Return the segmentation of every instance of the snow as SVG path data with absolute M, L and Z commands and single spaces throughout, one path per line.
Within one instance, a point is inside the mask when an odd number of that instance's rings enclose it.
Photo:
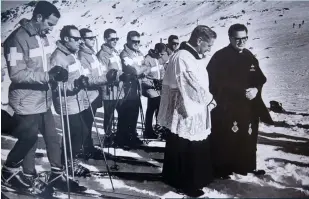
M 116 1 L 83 0 L 82 1 L 68 1 L 64 4 L 60 1 L 55 4 L 60 9 L 62 17 L 57 25 L 51 33 L 51 41 L 56 41 L 59 37 L 59 31 L 64 25 L 73 24 L 80 28 L 89 26 L 98 36 L 99 48 L 103 41 L 103 33 L 106 28 L 112 28 L 116 30 L 120 38 L 117 49 L 122 50 L 128 30 L 136 30 L 144 34 L 141 38 L 141 49 L 144 54 L 162 38 L 165 44 L 169 35 L 174 34 L 180 36 L 180 41 L 187 40 L 196 23 L 209 25 L 217 32 L 218 38 L 208 56 L 208 60 L 214 52 L 228 44 L 227 30 L 230 25 L 237 22 L 247 24 L 249 31 L 248 47 L 259 59 L 261 67 L 267 78 L 263 91 L 263 98 L 267 105 L 270 100 L 276 100 L 282 103 L 285 110 L 296 112 L 292 114 L 270 112 L 276 124 L 272 126 L 261 123 L 259 128 L 260 134 L 257 149 L 257 168 L 266 170 L 266 175 L 262 177 L 250 175 L 244 176 L 233 173 L 230 180 L 217 180 L 202 190 L 206 193 L 201 197 L 219 198 L 242 197 L 309 197 L 309 95 L 309 59 L 308 55 L 309 49 L 309 2 L 303 1 L 294 2 L 290 1 L 173 1 L 126 0 Z M 136 193 L 153 198 L 183 198 L 184 196 L 177 193 L 175 189 L 161 182 L 155 181 L 137 181 L 114 178 L 113 182 L 116 190 L 124 190 L 130 193 Z M 146 152 L 142 150 L 136 150 L 126 151 L 118 148 L 115 155 L 134 158 L 152 164 L 157 167 L 134 165 L 127 163 L 117 163 L 121 171 L 141 173 L 150 173 L 157 174 L 161 172 L 163 164 L 154 159 L 163 159 L 163 152 Z M 27 7 L 22 15 L 23 9 L 18 9 L 17 16 L 1 23 L 1 38 L 2 42 L 14 29 L 17 22 L 22 18 L 30 18 L 33 7 Z M 80 183 L 97 190 L 111 190 L 111 185 L 108 177 L 91 177 L 84 179 L 79 179 Z M 36 170 L 41 171 L 49 170 L 50 166 L 46 155 L 45 144 L 40 134 L 37 152 L 45 156 L 36 159 Z M 1 135 L 1 163 L 5 161 L 8 153 L 16 139 L 6 135 Z M 81 164 L 92 171 L 106 171 L 105 163 L 101 160 L 90 160 Z M 6 74 L 1 85 L 2 91 L 1 101 L 3 109 L 8 101 L 8 87 L 10 80 Z M 103 108 L 99 108 L 96 119 L 98 126 L 99 136 L 104 136 L 103 123 Z M 147 145 L 151 147 L 165 147 L 165 143 L 152 141 Z M 62 133 L 59 116 L 52 110 L 58 120 L 56 129 L 58 134 Z M 92 130 L 95 143 L 99 145 L 94 125 Z M 147 104 L 146 99 L 141 97 L 145 115 Z M 298 25 L 303 19 L 306 23 L 299 29 Z M 113 155 L 115 151 L 110 147 L 109 153 Z M 107 163 L 112 166 L 114 162 L 108 159 Z M 138 122 L 138 134 L 142 125 Z M 5 69 L 5 62 L 2 58 L 1 63 Z M 296 28 L 292 28 L 292 23 L 296 23 Z

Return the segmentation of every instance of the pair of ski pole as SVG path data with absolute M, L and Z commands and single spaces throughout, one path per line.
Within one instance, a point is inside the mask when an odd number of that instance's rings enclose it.
M 69 179 L 68 162 L 68 158 L 66 142 L 66 138 L 65 131 L 63 107 L 62 99 L 61 86 L 61 82 L 58 82 L 58 88 L 60 103 L 60 107 L 61 121 L 62 129 L 63 135 L 62 133 L 63 141 L 64 153 L 66 172 L 67 187 L 68 193 L 68 198 L 70 199 L 70 188 Z M 73 158 L 71 141 L 70 126 L 69 119 L 67 102 L 66 87 L 66 83 L 62 82 L 63 86 L 64 99 L 64 103 L 65 107 L 67 124 L 68 139 L 70 154 L 72 173 L 73 181 L 74 179 L 74 163 L 73 165 L 74 160 Z M 95 127 L 99 140 L 100 144 L 107 170 L 111 183 L 113 190 L 114 190 L 113 182 L 112 181 L 110 172 L 106 159 L 103 149 L 103 144 L 98 131 L 97 125 L 95 119 L 95 117 L 91 104 L 88 94 L 87 88 L 85 88 L 85 91 L 90 108 L 94 121 Z

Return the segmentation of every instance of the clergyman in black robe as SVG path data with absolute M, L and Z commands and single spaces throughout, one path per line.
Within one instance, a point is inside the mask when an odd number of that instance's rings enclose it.
M 266 172 L 261 170 L 256 171 L 256 154 L 257 148 L 258 126 L 260 120 L 264 122 L 272 124 L 273 122 L 265 105 L 261 97 L 261 93 L 263 85 L 267 80 L 260 68 L 258 60 L 255 57 L 245 46 L 248 36 L 248 30 L 243 24 L 236 24 L 231 26 L 229 30 L 230 44 L 226 47 L 216 52 L 211 59 L 207 67 L 209 78 L 209 88 L 217 104 L 211 113 L 212 122 L 211 143 L 214 171 L 216 177 L 226 177 L 234 172 L 241 174 L 246 174 L 250 172 L 257 174 L 263 174 Z

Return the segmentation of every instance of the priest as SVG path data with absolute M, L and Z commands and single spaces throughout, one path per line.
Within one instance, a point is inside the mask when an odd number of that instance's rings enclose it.
M 158 123 L 162 126 L 166 127 L 169 131 L 166 138 L 166 148 L 164 156 L 163 173 L 163 181 L 189 196 L 196 197 L 203 195 L 202 188 L 209 184 L 213 180 L 212 173 L 209 141 L 208 137 L 211 129 L 210 114 L 212 96 L 209 91 L 208 86 L 208 75 L 205 66 L 207 65 L 204 58 L 204 53 L 210 50 L 216 37 L 216 33 L 208 27 L 203 25 L 199 25 L 194 29 L 188 42 L 182 43 L 179 50 L 171 56 L 163 79 L 162 92 L 158 118 Z
M 209 78 L 209 89 L 218 105 L 211 112 L 212 124 L 211 143 L 215 177 L 227 178 L 233 172 L 245 175 L 249 172 L 259 175 L 266 173 L 262 170 L 256 170 L 256 156 L 258 129 L 259 121 L 261 120 L 272 125 L 273 122 L 265 105 L 261 97 L 262 88 L 266 81 L 266 78 L 260 68 L 258 60 L 249 50 L 245 48 L 248 38 L 248 30 L 246 26 L 241 24 L 235 24 L 230 27 L 228 32 L 229 36 L 230 44 L 214 54 L 207 67 Z

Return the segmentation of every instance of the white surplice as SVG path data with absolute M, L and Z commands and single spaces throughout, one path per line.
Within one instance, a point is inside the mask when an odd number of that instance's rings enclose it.
M 172 133 L 176 134 L 180 137 L 193 141 L 198 141 L 206 139 L 210 133 L 211 128 L 210 113 L 210 103 L 212 100 L 212 95 L 209 91 L 209 85 L 208 74 L 206 70 L 207 63 L 205 59 L 196 59 L 188 50 L 180 50 L 172 56 L 169 61 L 165 75 L 163 80 L 161 100 L 158 116 L 158 123 L 170 129 Z

